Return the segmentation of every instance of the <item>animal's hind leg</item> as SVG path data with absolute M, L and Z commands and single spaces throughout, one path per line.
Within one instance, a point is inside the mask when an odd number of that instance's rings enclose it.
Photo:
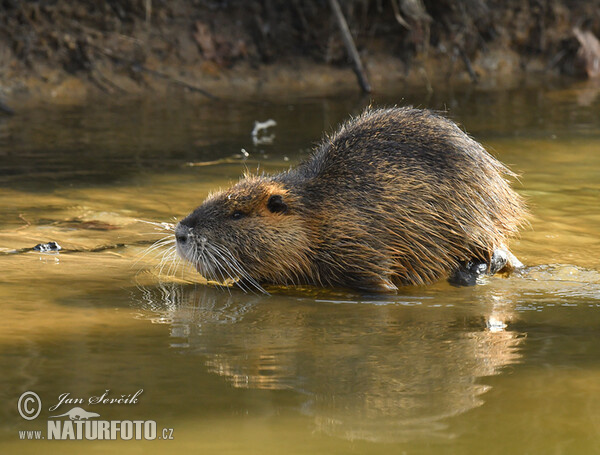
M 449 276 L 448 281 L 451 285 L 459 287 L 460 286 L 473 286 L 477 284 L 477 278 L 484 275 L 488 268 L 488 263 L 472 260 L 461 263 L 458 268 L 454 270 L 452 274 Z
M 458 286 L 472 286 L 477 284 L 477 279 L 484 275 L 493 275 L 498 272 L 509 273 L 515 269 L 523 266 L 521 262 L 511 253 L 506 248 L 502 247 L 494 250 L 489 263 L 479 260 L 473 260 L 462 263 L 450 276 L 448 280 L 451 285 Z

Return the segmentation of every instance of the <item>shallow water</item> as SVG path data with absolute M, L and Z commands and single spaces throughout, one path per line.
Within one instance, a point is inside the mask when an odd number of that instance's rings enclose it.
M 454 288 L 445 283 L 404 289 L 397 295 L 364 295 L 342 290 L 272 288 L 270 297 L 206 286 L 190 269 L 161 264 L 162 250 L 143 255 L 152 242 L 164 235 L 139 219 L 170 223 L 197 206 L 209 191 L 235 180 L 246 169 L 281 170 L 305 157 L 321 134 L 371 102 L 355 95 L 326 98 L 290 98 L 206 105 L 177 98 L 150 102 L 91 103 L 86 107 L 25 109 L 13 118 L 0 118 L 0 297 L 3 313 L 0 324 L 0 453 L 160 452 L 255 453 L 593 453 L 600 451 L 600 211 L 600 99 L 594 86 L 544 86 L 500 92 L 442 91 L 430 95 L 409 90 L 374 98 L 373 104 L 412 104 L 444 110 L 522 177 L 514 186 L 527 198 L 532 212 L 531 227 L 512 243 L 512 250 L 529 268 L 507 279 L 495 277 L 475 288 Z M 69 411 L 75 404 L 64 403 L 55 413 L 49 410 L 63 392 L 87 400 L 80 406 L 106 420 L 155 420 L 159 428 L 173 428 L 173 439 L 168 441 L 20 441 L 19 430 L 45 430 L 49 417 Z M 38 419 L 24 421 L 16 409 L 20 395 L 34 390 L 44 403 Z M 255 120 L 276 119 L 274 143 L 254 146 L 250 134 Z M 144 389 L 137 404 L 88 404 L 87 399 L 107 391 L 114 397 Z M 52 239 L 64 248 L 59 254 L 36 253 L 27 249 Z

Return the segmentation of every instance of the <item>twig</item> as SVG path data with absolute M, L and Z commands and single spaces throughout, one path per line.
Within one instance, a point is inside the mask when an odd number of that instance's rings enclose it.
M 395 18 L 399 24 L 403 26 L 410 31 L 411 27 L 410 26 L 402 16 L 401 16 L 397 2 L 397 0 L 391 0 L 391 2 Z
M 581 47 L 577 54 L 584 60 L 588 78 L 596 78 L 600 77 L 600 42 L 591 31 L 583 31 L 577 27 L 573 28 L 573 32 Z
M 146 0 L 145 3 L 145 20 L 147 25 L 151 24 L 150 23 L 152 12 L 152 0 Z
M 102 73 L 101 71 L 96 68 L 92 68 L 92 74 L 96 78 L 97 78 L 99 82 L 101 82 L 109 87 L 114 91 L 116 91 L 123 94 L 128 92 L 126 90 L 116 84 Z
M 559 64 L 562 59 L 567 55 L 567 51 L 564 49 L 555 54 L 554 56 L 549 62 L 546 67 L 546 71 L 548 71 L 552 69 Z
M 213 100 L 218 100 L 218 97 L 203 89 L 190 84 L 184 81 L 175 78 L 167 74 L 150 69 L 138 63 L 130 62 L 131 66 L 134 71 L 142 71 L 158 78 L 164 79 L 169 81 L 174 84 L 179 85 L 191 91 L 200 93 L 206 97 Z
M 98 80 L 98 79 L 93 73 L 89 73 L 87 76 L 90 81 L 103 92 L 107 94 L 111 94 L 113 93 L 111 89 L 107 87 L 102 83 Z
M 429 79 L 427 72 L 423 66 L 418 70 L 423 77 L 425 81 L 426 87 L 427 92 L 429 96 L 434 92 L 433 88 L 430 80 Z
M 361 88 L 366 93 L 371 93 L 371 88 L 359 55 L 347 24 L 339 4 L 337 0 L 329 0 L 330 5 L 335 16 L 342 35 L 347 51 L 353 62 L 354 67 L 353 68 Z
M 96 46 L 92 44 L 88 44 L 98 50 L 99 52 L 116 61 L 127 63 L 134 72 L 144 72 L 158 78 L 167 80 L 173 83 L 181 86 L 191 91 L 200 93 L 210 99 L 214 100 L 218 100 L 218 97 L 203 89 L 195 86 L 164 73 L 150 69 L 135 61 L 118 55 L 107 49 Z
M 17 231 L 20 230 L 25 229 L 30 226 L 31 226 L 31 222 L 25 218 L 26 217 L 22 214 L 19 214 L 18 217 L 20 219 L 26 223 L 25 225 L 18 228 L 17 227 Z
M 99 30 L 86 26 L 72 19 L 68 20 L 69 24 L 74 27 L 79 29 L 81 31 L 89 34 L 93 34 L 100 38 L 103 38 L 109 35 L 127 41 L 138 44 L 143 44 L 142 40 L 134 37 L 117 32 L 111 31 L 107 32 L 103 32 Z
M 470 60 L 464 51 L 460 46 L 456 46 L 456 48 L 459 54 L 465 65 L 467 71 L 473 83 L 478 83 L 479 79 L 479 78 L 474 69 L 472 65 Z
M 153 241 L 149 240 L 139 240 L 134 242 L 128 243 L 119 243 L 104 245 L 95 248 L 89 249 L 84 248 L 68 249 L 64 249 L 60 251 L 61 255 L 67 254 L 86 253 L 97 253 L 126 247 L 146 245 L 154 243 Z M 36 251 L 32 248 L 22 248 L 13 250 L 5 251 L 0 251 L 0 256 L 7 255 L 29 253 L 27 252 Z

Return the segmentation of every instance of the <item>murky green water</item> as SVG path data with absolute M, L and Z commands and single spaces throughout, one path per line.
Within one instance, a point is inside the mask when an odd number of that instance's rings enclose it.
M 0 453 L 74 453 L 89 452 L 273 454 L 318 453 L 597 453 L 600 447 L 600 100 L 593 86 L 526 88 L 501 92 L 456 91 L 428 94 L 407 90 L 375 98 L 374 104 L 412 104 L 445 110 L 496 155 L 523 176 L 516 187 L 529 201 L 534 218 L 512 250 L 529 268 L 518 277 L 490 279 L 484 286 L 456 289 L 443 282 L 429 287 L 403 289 L 398 296 L 361 295 L 341 290 L 273 289 L 271 297 L 205 287 L 191 271 L 160 264 L 162 251 L 143 256 L 146 247 L 164 235 L 138 220 L 169 222 L 190 212 L 211 190 L 235 180 L 245 169 L 281 170 L 303 158 L 323 133 L 370 102 L 353 95 L 326 99 L 294 98 L 208 105 L 179 99 L 115 104 L 91 103 L 85 108 L 27 108 L 12 118 L 0 118 L 0 381 Z M 102 416 L 91 420 L 155 420 L 160 438 L 163 428 L 173 428 L 172 441 L 20 441 L 19 430 L 46 430 L 49 416 L 65 413 L 77 404 L 65 403 L 54 412 L 49 410 L 65 392 L 86 401 L 78 406 Z M 43 403 L 39 418 L 28 422 L 18 414 L 18 399 L 24 391 L 36 391 Z M 254 146 L 250 134 L 255 120 L 276 119 L 274 144 Z M 87 399 L 108 391 L 113 398 L 143 390 L 136 404 L 88 404 Z M 20 250 L 53 239 L 64 248 L 59 255 Z M 245 162 L 239 157 L 242 147 L 251 154 Z M 186 163 L 216 162 L 194 168 Z

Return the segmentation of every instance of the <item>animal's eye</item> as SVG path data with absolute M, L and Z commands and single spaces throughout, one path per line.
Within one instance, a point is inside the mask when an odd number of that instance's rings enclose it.
M 286 212 L 288 208 L 281 195 L 274 195 L 270 197 L 268 201 L 267 206 L 270 211 L 274 213 L 282 213 Z
M 237 210 L 232 213 L 231 218 L 235 220 L 242 218 L 244 215 L 241 211 Z

